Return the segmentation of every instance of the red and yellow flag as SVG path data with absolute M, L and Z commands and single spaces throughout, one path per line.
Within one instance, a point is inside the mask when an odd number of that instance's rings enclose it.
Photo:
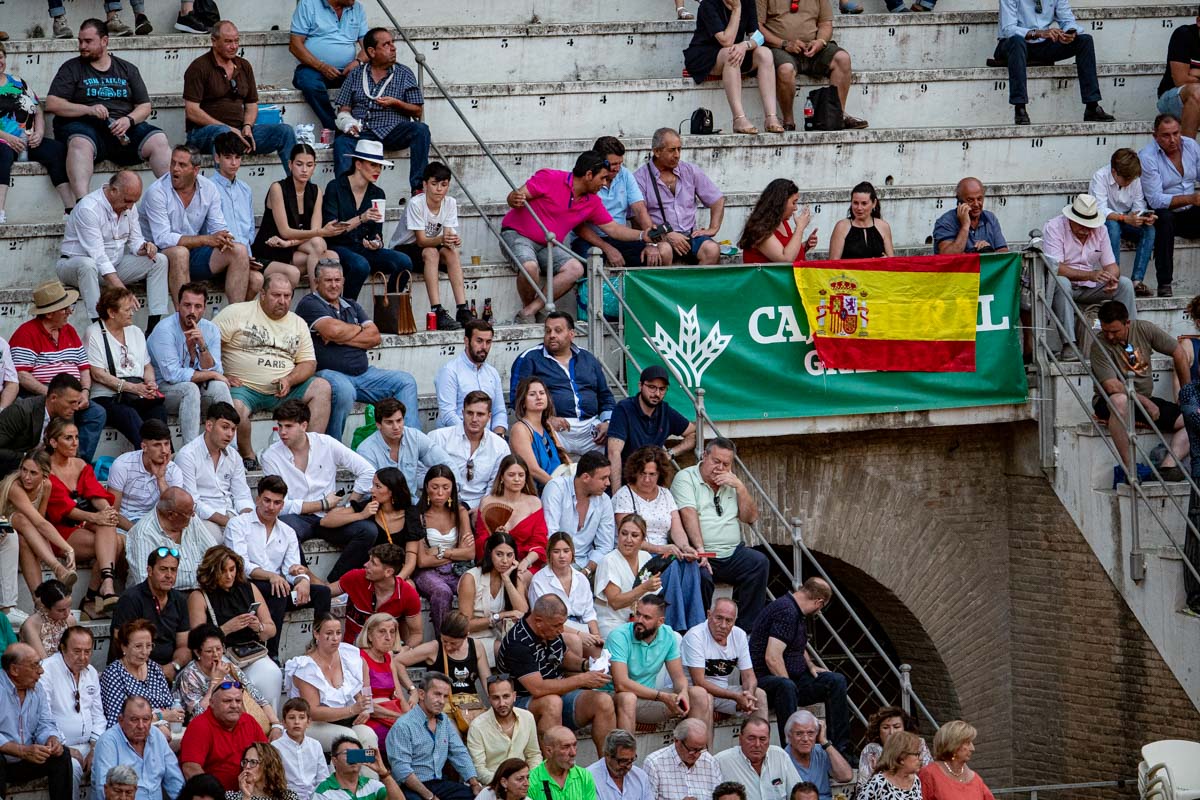
M 827 368 L 884 371 L 975 372 L 976 323 L 979 298 L 980 261 L 977 254 L 926 256 L 795 263 L 794 275 L 817 353 Z

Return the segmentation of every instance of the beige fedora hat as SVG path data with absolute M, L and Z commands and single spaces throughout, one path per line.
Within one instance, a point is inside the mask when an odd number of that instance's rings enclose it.
M 68 307 L 76 303 L 80 297 L 79 292 L 74 289 L 68 289 L 58 280 L 44 282 L 33 290 L 33 301 L 30 307 L 30 315 L 37 316 L 48 314 Z
M 1089 228 L 1098 228 L 1104 225 L 1105 220 L 1101 213 L 1096 199 L 1088 194 L 1079 194 L 1074 199 L 1071 204 L 1063 208 L 1062 213 L 1070 220 Z

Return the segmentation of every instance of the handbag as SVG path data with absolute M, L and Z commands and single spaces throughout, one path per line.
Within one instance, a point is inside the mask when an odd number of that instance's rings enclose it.
M 410 292 L 389 292 L 387 286 L 387 276 L 380 271 L 372 276 L 373 320 L 381 333 L 395 335 L 408 335 L 415 334 L 417 329 L 412 309 Z M 380 293 L 375 292 L 377 286 L 381 289 Z
M 460 732 L 466 735 L 472 721 L 484 712 L 485 708 L 477 693 L 455 693 L 450 696 L 446 704 L 447 712 L 455 722 Z M 448 655 L 442 647 L 443 664 L 446 675 L 450 675 Z
M 813 113 L 811 117 L 805 116 L 804 130 L 831 131 L 843 130 L 845 126 L 843 109 L 836 88 L 830 85 L 808 92 L 808 102 L 812 105 Z
M 122 391 L 114 393 L 114 402 L 133 408 L 141 417 L 145 417 L 148 412 L 163 404 L 166 400 L 161 395 L 157 398 L 147 399 L 135 393 Z M 112 376 L 119 377 L 117 372 L 113 355 L 109 342 L 109 333 L 101 321 L 101 332 L 105 350 L 108 370 Z M 144 378 L 139 377 L 118 378 L 128 384 L 145 384 Z
M 689 130 L 692 135 L 710 135 L 714 133 L 714 121 L 713 112 L 709 109 L 701 107 L 692 113 L 690 120 L 690 125 Z
M 252 643 L 233 645 L 228 648 L 227 654 L 233 664 L 244 671 L 248 666 L 267 656 L 267 648 L 261 641 Z M 209 616 L 213 625 L 220 627 L 207 593 L 202 591 Z

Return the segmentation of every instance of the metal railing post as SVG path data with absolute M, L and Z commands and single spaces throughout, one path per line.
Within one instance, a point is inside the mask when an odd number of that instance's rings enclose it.
M 704 400 L 705 390 L 701 387 L 696 389 L 695 394 L 696 422 L 696 430 L 697 432 L 695 456 L 698 462 L 703 456 L 706 435 L 705 424 L 706 416 L 705 411 Z
M 550 313 L 555 311 L 555 301 L 553 288 L 555 247 L 557 246 L 557 240 L 555 234 L 548 232 L 546 236 L 546 262 L 545 295 L 544 308 L 545 312 Z
M 597 247 L 591 247 L 588 253 L 586 278 L 588 291 L 587 327 L 588 347 L 589 351 L 598 358 L 603 360 L 604 356 L 603 293 L 603 289 L 600 276 L 604 264 L 602 251 Z
M 1127 370 L 1125 377 L 1125 389 L 1128 412 L 1125 422 L 1127 439 L 1128 462 L 1125 467 L 1127 479 L 1131 489 L 1129 499 L 1130 527 L 1130 578 L 1136 582 L 1144 581 L 1146 574 L 1145 557 L 1140 544 L 1139 509 L 1139 497 L 1135 485 L 1139 480 L 1137 467 L 1136 422 L 1137 395 L 1133 383 L 1133 373 Z
M 797 591 L 802 584 L 801 576 L 802 572 L 802 554 L 801 545 L 803 544 L 802 533 L 802 519 L 799 517 L 791 517 L 793 548 L 792 547 L 793 565 L 791 580 L 792 590 Z
M 901 707 L 907 713 L 911 714 L 911 694 L 912 690 L 911 677 L 912 668 L 910 664 L 902 663 L 898 666 L 901 674 Z

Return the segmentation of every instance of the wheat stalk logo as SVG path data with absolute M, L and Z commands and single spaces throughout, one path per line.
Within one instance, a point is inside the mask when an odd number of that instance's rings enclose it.
M 722 353 L 733 339 L 732 335 L 721 335 L 719 321 L 715 323 L 706 336 L 702 339 L 695 306 L 686 311 L 677 306 L 680 321 L 678 340 L 673 339 L 664 329 L 660 323 L 656 323 L 655 337 L 643 340 L 664 357 L 682 377 L 685 384 L 690 388 L 699 388 L 704 373 Z

